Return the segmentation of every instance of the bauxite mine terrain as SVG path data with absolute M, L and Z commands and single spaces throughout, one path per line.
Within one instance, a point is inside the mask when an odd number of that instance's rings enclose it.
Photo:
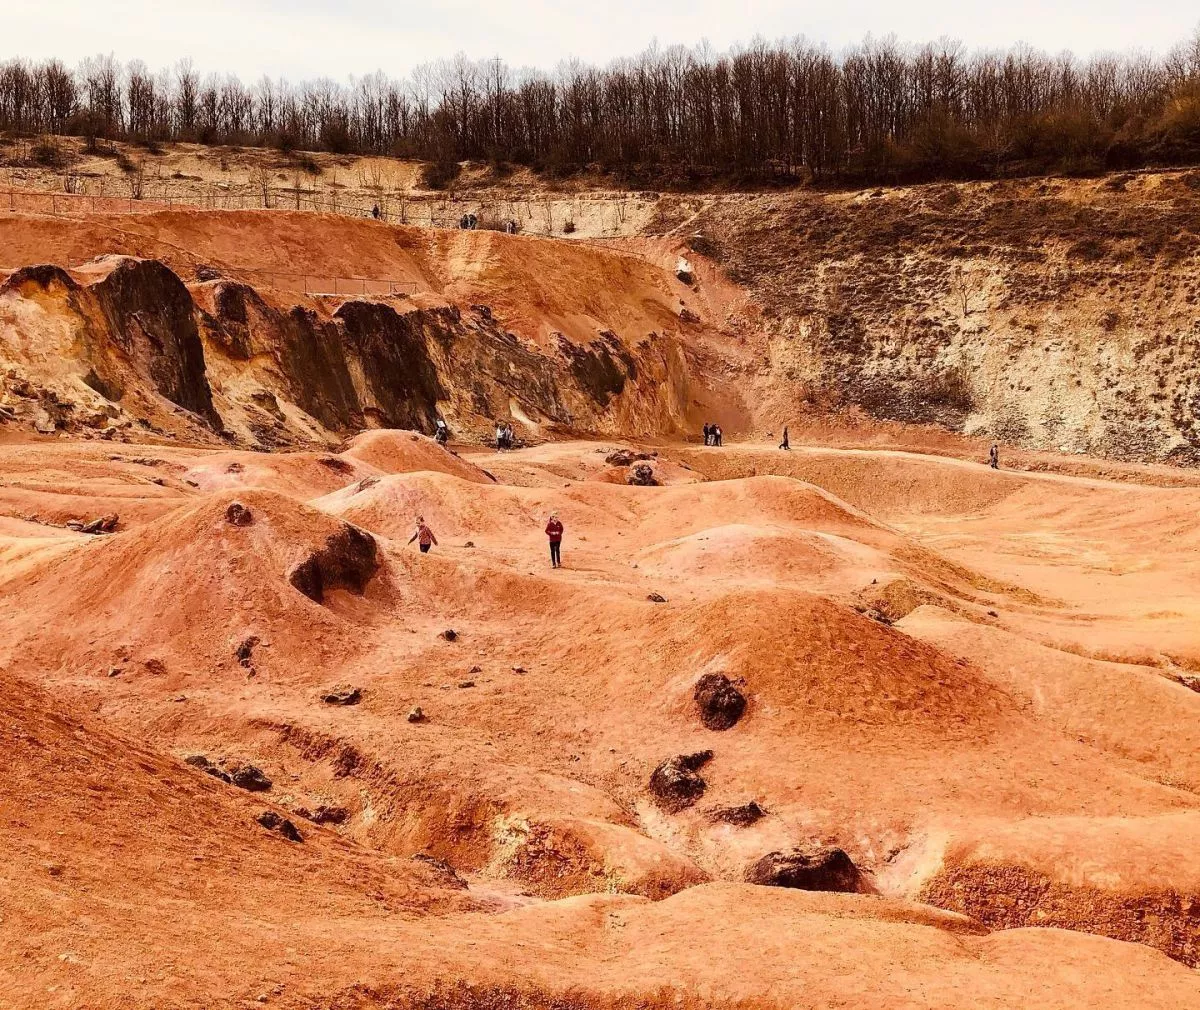
M 821 193 L 662 195 L 572 194 L 574 235 L 503 234 L 281 210 L 0 211 L 0 749 L 0 1005 L 18 1007 L 509 1007 L 1200 1008 L 1200 428 L 1199 175 L 1183 171 Z M 551 516 L 562 524 L 561 568 L 550 563 Z

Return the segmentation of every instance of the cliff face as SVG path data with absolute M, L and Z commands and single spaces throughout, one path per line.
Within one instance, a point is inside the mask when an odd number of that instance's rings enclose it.
M 527 437 L 549 429 L 618 432 L 631 426 L 656 434 L 682 425 L 690 391 L 674 372 L 688 366 L 675 338 L 653 334 L 631 344 L 608 332 L 583 345 L 562 336 L 543 349 L 507 331 L 483 304 L 465 311 L 448 304 L 418 307 L 405 302 L 350 300 L 327 312 L 311 305 L 278 306 L 244 283 L 224 279 L 187 285 L 163 263 L 114 256 L 88 266 L 79 281 L 55 266 L 17 270 L 0 288 L 0 351 L 6 371 L 6 413 L 46 431 L 83 429 L 114 438 L 134 427 L 201 440 L 224 440 L 266 448 L 336 440 L 365 427 L 403 427 L 431 432 L 439 414 L 456 427 L 483 435 L 496 417 L 517 417 Z
M 1031 447 L 1086 452 L 1110 457 L 1200 464 L 1200 172 L 1123 175 L 1099 180 L 1036 180 L 904 188 L 843 194 L 780 194 L 663 200 L 658 228 L 686 237 L 749 291 L 759 312 L 744 328 L 759 335 L 760 366 L 753 380 L 762 393 L 763 422 L 776 423 L 824 408 L 852 407 L 878 418 L 931 423 Z

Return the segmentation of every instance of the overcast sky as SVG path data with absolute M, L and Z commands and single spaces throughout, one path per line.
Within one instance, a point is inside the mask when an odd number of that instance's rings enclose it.
M 155 70 L 190 55 L 200 71 L 233 71 L 249 82 L 265 73 L 294 79 L 358 75 L 378 69 L 400 78 L 419 63 L 464 52 L 474 60 L 501 55 L 510 65 L 549 68 L 571 56 L 594 64 L 639 52 L 651 43 L 692 45 L 706 38 L 716 50 L 761 35 L 769 39 L 802 35 L 837 50 L 866 36 L 894 33 L 905 41 L 925 41 L 947 36 L 974 48 L 1005 48 L 1019 41 L 1056 52 L 1067 48 L 1081 56 L 1102 50 L 1139 48 L 1161 52 L 1191 34 L 1200 22 L 1197 0 L 905 0 L 829 0 L 821 4 L 757 0 L 566 0 L 487 0 L 483 2 L 348 0 L 207 0 L 203 3 L 155 0 L 1 0 L 0 58 L 57 56 L 72 64 L 84 56 L 112 52 L 121 60 L 139 57 Z

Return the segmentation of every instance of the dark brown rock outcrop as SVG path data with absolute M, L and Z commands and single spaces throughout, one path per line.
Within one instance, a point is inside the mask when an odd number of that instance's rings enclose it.
M 360 595 L 378 569 L 377 544 L 371 535 L 349 524 L 343 524 L 340 530 L 328 538 L 322 547 L 311 552 L 294 565 L 288 574 L 288 582 L 314 602 L 323 603 L 326 591 L 341 588 Z
M 697 683 L 694 692 L 694 699 L 697 705 L 702 723 L 709 729 L 719 731 L 730 729 L 740 720 L 745 711 L 746 701 L 745 697 L 731 679 L 722 673 L 709 673 L 701 677 Z
M 670 812 L 677 812 L 695 804 L 708 788 L 705 781 L 697 771 L 712 759 L 713 753 L 710 749 L 688 755 L 678 755 L 663 762 L 653 771 L 649 784 L 650 792 L 659 807 Z
M 783 852 L 776 851 L 766 854 L 747 870 L 746 881 L 753 884 L 809 890 L 856 893 L 861 889 L 863 883 L 861 873 L 844 850 L 834 847 L 798 848 Z

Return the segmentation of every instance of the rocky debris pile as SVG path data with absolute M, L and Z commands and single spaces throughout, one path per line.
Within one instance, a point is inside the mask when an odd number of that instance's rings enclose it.
M 455 642 L 458 638 L 458 633 L 453 629 L 446 629 L 439 636 L 448 642 Z
M 325 704 L 337 706 L 351 706 L 356 705 L 362 700 L 362 692 L 360 688 L 342 685 L 338 685 L 323 694 L 321 699 Z
M 70 520 L 65 524 L 66 528 L 93 535 L 115 533 L 119 523 L 119 515 L 115 514 L 110 514 L 85 522 L 81 520 Z
M 291 585 L 316 603 L 323 603 L 326 590 L 343 588 L 360 595 L 378 569 L 377 544 L 371 535 L 349 524 L 343 524 L 338 532 L 329 536 L 322 547 L 312 551 L 292 567 L 287 576 Z
M 338 825 L 345 823 L 349 818 L 349 813 L 345 807 L 329 804 L 322 804 L 310 809 L 304 806 L 297 806 L 294 812 L 299 816 L 319 825 L 331 824 Z
M 421 723 L 426 721 L 427 717 L 420 706 L 418 706 L 411 709 L 407 715 L 407 721 L 410 723 Z
M 644 463 L 638 463 L 631 468 L 627 481 L 628 484 L 634 486 L 658 486 L 658 481 L 650 464 Z
M 752 800 L 746 803 L 738 805 L 717 807 L 710 809 L 706 815 L 711 822 L 718 823 L 725 823 L 740 827 L 746 827 L 752 825 L 766 816 L 767 812 L 757 801 Z
M 288 819 L 282 817 L 274 811 L 268 810 L 260 814 L 256 819 L 259 824 L 268 830 L 276 832 L 288 840 L 294 842 L 303 842 L 303 838 L 293 822 Z
M 863 882 L 861 873 L 844 850 L 834 847 L 798 847 L 784 852 L 777 851 L 766 854 L 747 870 L 745 879 L 748 883 L 805 890 L 856 893 L 861 889 Z
M 650 792 L 659 807 L 670 812 L 678 812 L 695 804 L 705 792 L 707 784 L 697 771 L 714 758 L 711 749 L 687 755 L 678 755 L 662 762 L 653 772 L 649 784 Z
M 236 501 L 229 504 L 225 513 L 225 519 L 231 525 L 238 527 L 245 527 L 253 524 L 253 516 L 249 508 Z
M 650 602 L 658 604 L 662 604 L 667 602 L 667 599 L 658 592 L 653 592 L 647 595 L 646 599 Z
M 618 450 L 607 456 L 605 462 L 610 465 L 617 467 L 628 467 L 639 461 L 648 461 L 656 458 L 657 453 L 635 452 L 623 449 Z
M 222 760 L 215 763 L 202 753 L 185 757 L 186 763 L 224 782 L 252 792 L 264 792 L 272 789 L 272 781 L 262 770 L 253 764 L 232 760 Z
M 694 700 L 697 705 L 703 725 L 710 730 L 723 731 L 732 728 L 741 718 L 745 711 L 746 701 L 745 697 L 731 679 L 722 673 L 710 673 L 702 676 L 697 683 L 694 692 Z

